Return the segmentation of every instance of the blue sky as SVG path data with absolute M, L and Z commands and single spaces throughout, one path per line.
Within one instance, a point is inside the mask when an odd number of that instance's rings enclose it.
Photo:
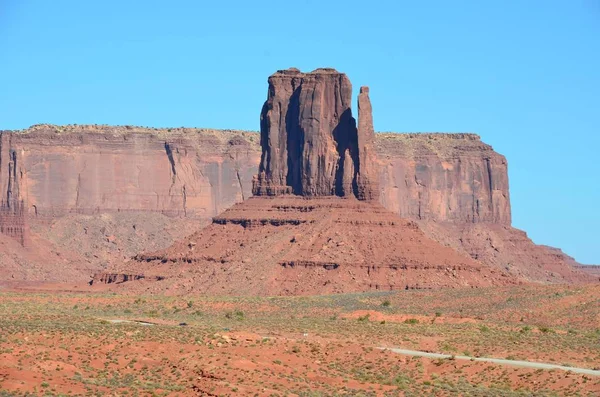
M 557 246 L 583 263 L 600 263 L 600 0 L 409 1 L 331 1 L 309 0 L 287 1 L 162 1 L 0 0 L 0 129 L 21 129 L 37 123 L 72 124 L 130 124 L 146 126 L 188 126 L 258 130 L 259 112 L 266 95 L 266 78 L 275 70 L 292 66 L 305 70 L 328 66 L 347 73 L 355 86 L 370 85 L 376 131 L 412 131 L 475 132 L 508 158 L 514 226 L 526 230 L 535 242 Z

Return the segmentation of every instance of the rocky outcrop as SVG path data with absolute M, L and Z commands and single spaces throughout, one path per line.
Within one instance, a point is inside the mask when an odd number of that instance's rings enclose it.
M 600 265 L 578 265 L 577 264 L 576 269 L 599 279 L 597 280 L 600 281 Z
M 262 154 L 258 177 L 254 180 L 253 195 L 277 195 L 289 193 L 310 197 L 336 195 L 342 197 L 354 196 L 360 199 L 374 199 L 378 197 L 370 183 L 377 178 L 372 148 L 373 132 L 371 111 L 367 88 L 359 97 L 359 108 L 362 103 L 362 124 L 357 128 L 351 109 L 352 86 L 346 75 L 333 69 L 318 69 L 310 73 L 303 73 L 294 68 L 279 71 L 269 77 L 268 97 L 261 112 L 261 140 Z
M 99 283 L 102 284 L 117 284 L 132 281 L 136 281 L 149 279 L 151 281 L 161 281 L 163 278 L 159 276 L 150 277 L 148 278 L 142 274 L 124 274 L 108 273 L 104 273 L 98 275 L 92 279 L 89 283 L 91 285 Z

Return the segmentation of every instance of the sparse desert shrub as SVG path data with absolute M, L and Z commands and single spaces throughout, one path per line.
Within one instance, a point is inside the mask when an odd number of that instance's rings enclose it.
M 360 322 L 367 322 L 369 320 L 370 314 L 366 314 L 366 315 L 358 317 L 357 321 L 358 320 Z
M 531 327 L 527 326 L 525 326 L 521 328 L 520 332 L 523 333 L 529 332 L 531 329 Z
M 230 311 L 225 313 L 225 317 L 228 319 L 232 319 L 243 320 L 244 318 L 244 312 L 240 310 L 235 310 L 234 312 Z
M 381 305 L 384 307 L 388 307 L 391 306 L 391 303 L 389 299 L 387 299 L 383 301 Z
M 156 310 L 152 310 L 148 312 L 147 311 L 147 316 L 154 318 L 154 317 L 158 317 L 159 315 L 158 311 Z
M 415 318 L 409 318 L 404 321 L 405 324 L 418 324 L 419 322 L 419 320 Z

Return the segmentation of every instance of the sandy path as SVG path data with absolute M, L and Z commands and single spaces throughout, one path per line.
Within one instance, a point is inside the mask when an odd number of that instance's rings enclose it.
M 556 369 L 595 376 L 600 376 L 600 370 L 596 370 L 545 363 L 503 359 L 479 357 L 474 357 L 459 355 L 452 356 L 452 355 L 412 350 L 397 348 L 391 348 L 379 347 L 379 349 L 388 350 L 395 353 L 404 355 L 424 357 L 438 359 L 448 359 L 453 357 L 457 360 L 464 360 L 484 362 L 505 365 L 527 368 L 542 369 L 552 370 Z

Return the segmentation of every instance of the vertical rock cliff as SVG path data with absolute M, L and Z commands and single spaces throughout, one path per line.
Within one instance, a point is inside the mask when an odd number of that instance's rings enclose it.
M 377 197 L 370 185 L 370 179 L 376 172 L 372 155 L 373 129 L 367 88 L 359 100 L 363 109 L 362 128 L 357 129 L 351 109 L 352 86 L 346 75 L 333 69 L 323 68 L 305 74 L 296 69 L 281 70 L 269 77 L 268 97 L 261 112 L 261 145 L 263 149 L 258 175 L 253 183 L 253 195 L 268 195 L 293 194 L 307 196 L 329 196 L 354 197 L 365 200 Z
M 478 223 L 485 222 L 506 225 L 511 225 L 511 215 L 507 163 L 506 158 L 481 141 L 477 134 L 417 133 L 411 134 L 381 133 L 377 135 L 376 146 L 381 169 L 380 173 L 381 201 L 383 205 L 404 217 L 420 220 L 447 221 L 461 223 Z
M 0 233 L 10 236 L 17 240 L 21 245 L 25 245 L 27 230 L 27 221 L 25 205 L 20 193 L 20 181 L 22 173 L 20 157 L 12 141 L 13 135 L 7 132 L 2 131 L 0 134 L 0 195 Z
M 7 131 L 0 131 L 0 191 L 2 194 L 1 201 L 9 207 L 16 201 L 20 201 L 20 183 L 19 179 L 21 174 L 20 163 L 18 156 L 17 150 L 13 145 L 13 134 Z
M 156 212 L 171 216 L 200 217 L 208 218 L 251 195 L 251 183 L 260 155 L 256 133 L 191 129 L 156 130 L 136 127 L 72 126 L 66 128 L 40 124 L 22 133 L 2 133 L 2 162 L 0 166 L 0 184 L 3 199 L 10 197 L 25 200 L 28 214 L 33 217 L 52 218 L 72 213 L 83 214 L 95 214 L 105 212 L 128 212 L 133 211 Z M 18 161 L 15 167 L 13 157 Z

